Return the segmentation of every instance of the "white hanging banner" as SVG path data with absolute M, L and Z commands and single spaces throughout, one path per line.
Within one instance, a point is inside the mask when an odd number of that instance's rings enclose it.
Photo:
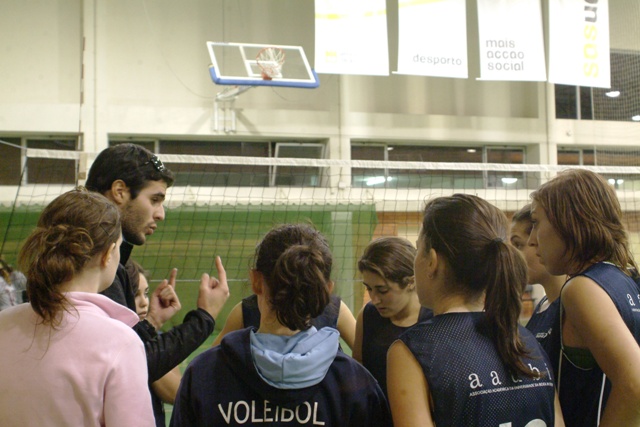
M 462 78 L 468 78 L 466 15 L 466 0 L 399 0 L 399 32 L 398 69 L 397 74 L 402 74 Z
M 608 0 L 549 0 L 549 81 L 553 83 L 590 87 L 610 88 L 610 49 Z
M 373 75 L 389 75 L 389 61 L 387 31 L 386 0 L 315 0 L 315 71 L 319 73 Z
M 480 55 L 480 80 L 521 81 L 546 81 L 546 70 L 541 8 L 539 0 L 478 0 L 479 47 Z

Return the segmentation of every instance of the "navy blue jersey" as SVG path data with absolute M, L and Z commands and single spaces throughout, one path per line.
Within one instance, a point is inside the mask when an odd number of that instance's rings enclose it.
M 265 382 L 257 371 L 252 359 L 250 345 L 250 328 L 229 333 L 223 339 L 220 345 L 206 351 L 195 358 L 185 371 L 174 406 L 170 425 L 175 427 L 232 426 L 298 426 L 353 427 L 390 427 L 392 423 L 390 411 L 385 396 L 375 380 L 368 371 L 353 359 L 338 351 L 324 378 L 318 384 L 300 389 L 277 388 Z
M 481 426 L 498 426 L 525 427 L 533 420 L 541 420 L 547 426 L 554 426 L 554 401 L 555 393 L 553 378 L 547 357 L 531 333 L 523 327 L 519 328 L 521 337 L 530 355 L 522 361 L 534 371 L 542 374 L 541 378 L 535 379 L 511 375 L 500 358 L 490 335 L 484 313 L 473 313 L 449 313 L 436 316 L 411 328 L 400 337 L 419 362 L 425 375 L 433 401 L 432 412 L 434 422 L 438 427 Z
M 386 360 L 388 350 L 391 344 L 398 339 L 401 334 L 410 328 L 394 325 L 390 319 L 382 317 L 370 301 L 364 308 L 362 317 L 363 325 L 362 348 L 362 363 L 372 374 L 378 381 L 385 394 L 387 390 L 386 383 L 386 373 L 387 369 Z M 425 321 L 433 317 L 432 311 L 421 306 L 418 322 Z
M 536 338 L 548 356 L 553 372 L 555 378 L 557 378 L 561 347 L 560 340 L 560 299 L 557 299 L 548 306 L 545 311 L 540 311 L 543 304 L 548 300 L 545 296 L 535 308 L 533 313 L 526 327 Z
M 316 327 L 318 329 L 325 327 L 337 328 L 338 317 L 340 312 L 341 300 L 339 296 L 331 294 L 330 301 L 321 315 L 311 320 L 311 325 Z M 243 323 L 245 327 L 252 327 L 259 328 L 260 324 L 260 314 L 257 301 L 257 295 L 253 294 L 242 299 L 242 303 Z
M 563 346 L 561 367 L 558 376 L 558 390 L 564 418 L 567 427 L 596 427 L 600 421 L 598 415 L 603 413 L 611 388 L 611 384 L 595 361 L 591 367 L 577 367 L 570 360 L 570 350 Z M 625 323 L 635 338 L 640 344 L 640 289 L 634 280 L 613 264 L 602 262 L 593 265 L 579 275 L 588 277 L 604 289 L 613 302 Z

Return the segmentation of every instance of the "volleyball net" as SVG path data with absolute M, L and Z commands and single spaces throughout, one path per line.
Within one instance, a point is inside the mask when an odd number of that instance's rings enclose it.
M 148 271 L 153 282 L 165 278 L 171 268 L 178 267 L 180 281 L 197 282 L 203 272 L 215 273 L 215 255 L 221 256 L 232 287 L 233 301 L 251 293 L 246 284 L 256 245 L 274 225 L 301 222 L 312 223 L 329 239 L 334 257 L 334 278 L 337 293 L 353 308 L 362 301 L 363 289 L 358 279 L 357 262 L 367 244 L 374 238 L 385 235 L 397 235 L 416 242 L 424 203 L 431 198 L 459 193 L 474 194 L 489 201 L 510 215 L 529 202 L 530 192 L 568 166 L 516 164 L 386 161 L 353 161 L 288 158 L 259 158 L 160 154 L 160 159 L 176 174 L 176 183 L 167 191 L 166 218 L 145 245 L 135 249 L 132 257 Z M 82 183 L 94 154 L 60 150 L 27 149 L 23 151 L 20 183 L 0 186 L 0 229 L 3 233 L 2 252 L 9 262 L 15 261 L 21 242 L 34 228 L 41 210 L 54 198 Z M 616 189 L 623 209 L 634 252 L 640 259 L 640 166 L 593 166 L 587 168 L 604 175 Z

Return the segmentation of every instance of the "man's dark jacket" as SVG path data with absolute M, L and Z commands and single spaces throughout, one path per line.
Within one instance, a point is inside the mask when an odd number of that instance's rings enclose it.
M 147 358 L 148 374 L 150 384 L 161 378 L 172 369 L 183 361 L 203 343 L 214 330 L 215 322 L 212 316 L 204 310 L 198 308 L 187 313 L 182 323 L 166 332 L 158 334 L 148 321 L 142 321 L 133 327 L 144 343 Z M 101 293 L 131 310 L 136 311 L 135 298 L 130 281 L 124 266 L 129 258 L 133 247 L 130 243 L 123 242 L 120 249 L 121 257 L 115 279 L 111 286 Z

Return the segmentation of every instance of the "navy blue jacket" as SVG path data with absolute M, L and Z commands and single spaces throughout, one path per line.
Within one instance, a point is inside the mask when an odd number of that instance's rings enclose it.
M 276 426 L 286 426 L 323 425 L 327 427 L 386 427 L 392 425 L 391 416 L 385 396 L 375 380 L 367 370 L 347 355 L 338 352 L 324 379 L 316 385 L 299 389 L 280 389 L 267 384 L 258 373 L 252 360 L 250 346 L 250 328 L 232 332 L 225 336 L 220 345 L 206 351 L 195 358 L 184 373 L 174 408 L 170 425 L 175 427 L 263 425 Z

